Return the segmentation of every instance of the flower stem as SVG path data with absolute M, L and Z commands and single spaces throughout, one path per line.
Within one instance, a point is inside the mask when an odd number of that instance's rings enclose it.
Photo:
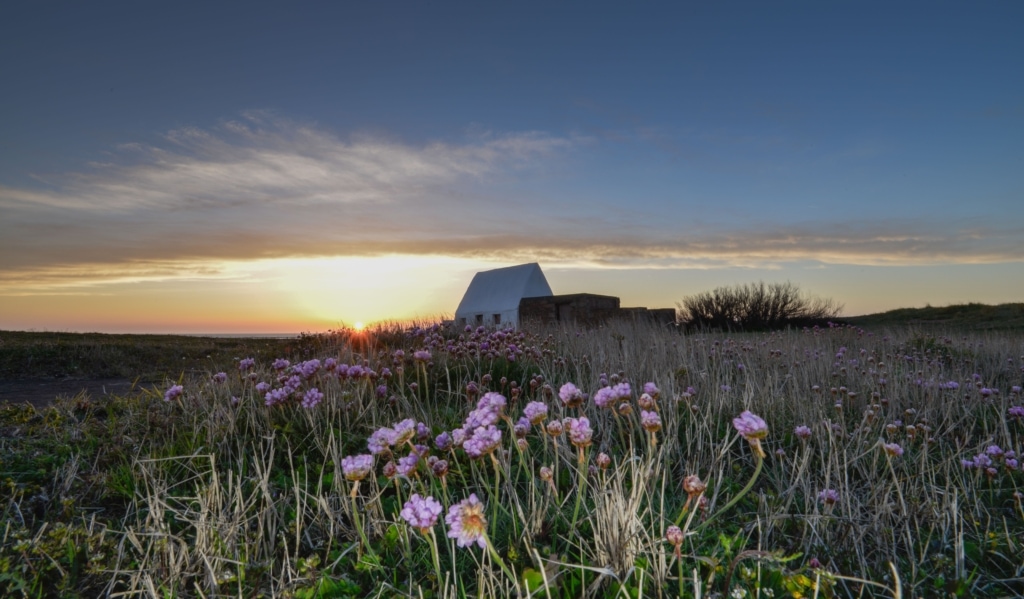
M 575 531 L 580 507 L 586 488 L 586 480 L 584 468 L 585 466 L 585 450 L 580 447 L 579 452 L 577 483 L 577 495 L 572 519 L 569 531 Z
M 424 535 L 430 547 L 436 575 L 439 582 L 443 581 L 436 538 L 433 528 L 429 528 L 429 535 Z
M 755 453 L 757 464 L 754 472 L 751 478 L 743 489 L 735 496 L 721 509 L 696 527 L 695 531 L 699 531 L 711 522 L 717 517 L 724 513 L 732 507 L 751 490 L 758 477 L 763 467 L 764 459 Z M 685 512 L 681 512 L 676 522 L 677 526 L 681 521 Z
M 518 578 L 505 563 L 494 547 L 489 537 L 485 534 L 483 536 L 489 553 L 491 557 L 500 567 L 505 574 L 514 584 L 517 591 L 517 595 L 521 596 L 522 594 Z
M 369 543 L 362 525 L 356 500 L 354 487 L 351 497 L 353 521 L 359 535 L 361 542 L 359 553 L 361 555 L 364 546 L 369 555 L 376 557 L 374 551 Z

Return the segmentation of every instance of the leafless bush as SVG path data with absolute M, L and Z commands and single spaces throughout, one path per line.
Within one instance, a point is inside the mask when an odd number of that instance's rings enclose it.
M 804 295 L 796 285 L 789 282 L 768 284 L 760 283 L 721 287 L 684 298 L 678 305 L 681 321 L 691 328 L 712 329 L 727 331 L 737 330 L 756 331 L 782 329 L 788 326 L 803 326 L 823 323 L 839 316 L 842 306 L 833 300 Z

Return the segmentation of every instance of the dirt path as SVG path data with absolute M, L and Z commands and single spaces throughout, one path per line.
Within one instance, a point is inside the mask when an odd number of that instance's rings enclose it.
M 132 389 L 132 381 L 121 379 L 26 379 L 24 380 L 0 380 L 0 403 L 18 403 L 29 402 L 38 409 L 48 406 L 59 396 L 73 397 L 84 391 L 94 399 L 109 394 L 124 395 L 129 393 Z

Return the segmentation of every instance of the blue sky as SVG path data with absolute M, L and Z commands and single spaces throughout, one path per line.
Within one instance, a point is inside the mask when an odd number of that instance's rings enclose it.
M 539 260 L 556 293 L 589 291 L 618 294 L 625 304 L 662 306 L 717 285 L 784 279 L 845 304 L 849 315 L 928 303 L 1023 301 L 1024 282 L 1024 6 L 1017 2 L 787 3 L 469 3 L 177 3 L 7 3 L 0 12 L 0 328 L 131 331 L 311 331 L 354 321 L 450 314 L 475 270 Z

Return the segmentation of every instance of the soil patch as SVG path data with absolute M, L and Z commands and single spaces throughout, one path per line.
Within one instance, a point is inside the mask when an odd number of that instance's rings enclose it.
M 0 403 L 21 403 L 28 402 L 39 410 L 52 404 L 55 399 L 62 396 L 73 397 L 83 392 L 95 399 L 107 395 L 126 395 L 133 391 L 132 381 L 124 379 L 38 379 L 0 380 Z

